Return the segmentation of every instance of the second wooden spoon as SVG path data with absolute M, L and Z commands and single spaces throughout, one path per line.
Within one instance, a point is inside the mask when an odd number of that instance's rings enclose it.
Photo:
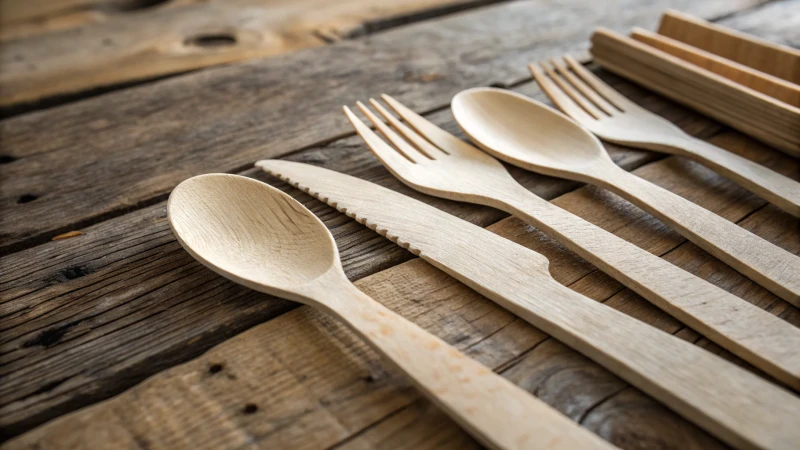
M 523 95 L 505 90 L 489 88 L 477 88 L 464 91 L 455 96 L 452 102 L 452 112 L 460 127 L 479 147 L 500 159 L 529 170 L 549 175 L 597 185 L 609 189 L 650 213 L 714 256 L 794 305 L 800 306 L 800 257 L 778 247 L 704 208 L 624 170 L 613 162 L 598 139 L 590 132 L 559 112 Z

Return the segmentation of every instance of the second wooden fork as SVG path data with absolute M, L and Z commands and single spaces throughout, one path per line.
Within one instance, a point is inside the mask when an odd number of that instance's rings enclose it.
M 745 158 L 688 135 L 669 121 L 635 104 L 613 89 L 568 55 L 562 60 L 551 59 L 550 64 L 531 64 L 529 68 L 541 88 L 560 110 L 604 140 L 623 145 L 687 157 L 705 165 L 795 216 L 800 216 L 800 183 Z
M 392 127 L 387 126 L 366 106 L 359 102 L 358 107 L 393 146 L 388 144 L 374 133 L 345 106 L 345 112 L 358 133 L 373 152 L 394 175 L 406 184 L 423 193 L 450 199 L 491 206 L 515 215 L 535 226 L 654 304 L 730 351 L 794 388 L 800 391 L 800 329 L 640 248 L 552 204 L 530 192 L 513 179 L 502 164 L 492 157 L 441 129 L 388 96 L 382 97 L 414 130 L 405 125 L 374 99 L 369 102 Z

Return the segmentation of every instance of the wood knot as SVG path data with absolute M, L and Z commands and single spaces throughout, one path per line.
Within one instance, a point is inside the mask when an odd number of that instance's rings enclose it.
M 229 47 L 237 44 L 237 39 L 232 33 L 211 33 L 209 34 L 199 34 L 188 38 L 184 40 L 184 45 L 187 46 L 209 48 Z

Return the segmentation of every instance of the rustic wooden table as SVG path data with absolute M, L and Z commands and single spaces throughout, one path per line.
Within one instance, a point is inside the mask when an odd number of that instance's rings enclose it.
M 365 292 L 499 372 L 591 430 L 623 448 L 722 448 L 720 442 L 599 366 L 344 215 L 252 168 L 256 159 L 281 158 L 312 163 L 373 181 L 427 202 L 547 255 L 555 279 L 586 295 L 730 359 L 737 360 L 534 229 L 494 209 L 440 200 L 413 192 L 391 176 L 353 133 L 338 107 L 387 92 L 452 132 L 457 132 L 447 103 L 460 89 L 484 85 L 503 86 L 545 100 L 527 72 L 526 63 L 568 53 L 584 56 L 591 30 L 599 24 L 624 32 L 634 25 L 653 28 L 663 8 L 674 7 L 787 45 L 800 46 L 800 1 L 713 0 L 525 1 L 401 1 L 389 6 L 363 2 L 298 2 L 315 12 L 306 16 L 269 0 L 166 2 L 63 1 L 64 10 L 35 11 L 35 2 L 0 0 L 2 11 L 20 11 L 21 18 L 5 17 L 0 85 L 4 118 L 0 123 L 0 250 L 0 423 L 6 448 L 476 448 L 477 444 L 338 322 L 309 308 L 244 289 L 200 266 L 177 244 L 165 220 L 165 201 L 171 189 L 186 177 L 207 172 L 241 173 L 280 186 L 319 215 L 335 234 L 348 276 Z M 800 312 L 691 244 L 652 217 L 607 191 L 511 169 L 525 186 L 562 207 L 800 326 Z M 794 253 L 800 253 L 800 222 L 705 168 L 684 159 L 608 145 L 614 159 L 620 166 L 686 197 Z M 675 122 L 688 132 L 800 180 L 800 162 L 592 66 L 597 73 L 635 101 Z M 245 59 L 253 60 L 215 68 L 209 66 Z M 151 7 L 125 13 L 125 5 Z

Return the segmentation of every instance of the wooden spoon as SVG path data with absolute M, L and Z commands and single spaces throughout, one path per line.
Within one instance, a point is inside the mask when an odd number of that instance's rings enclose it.
M 625 198 L 656 217 L 711 254 L 794 305 L 800 305 L 800 257 L 772 244 L 729 221 L 681 197 L 624 170 L 613 162 L 598 139 L 590 132 L 566 116 L 547 106 L 523 95 L 505 90 L 489 88 L 477 88 L 464 91 L 456 95 L 452 102 L 452 112 L 460 127 L 479 147 L 500 159 L 529 170 L 549 175 L 597 185 L 608 189 Z
M 615 448 L 609 444 L 510 382 L 367 296 L 350 283 L 343 271 L 334 239 L 325 226 L 315 215 L 285 193 L 253 179 L 228 174 L 210 174 L 187 179 L 176 188 L 169 197 L 168 212 L 170 224 L 179 242 L 193 257 L 217 273 L 249 288 L 321 308 L 342 320 L 409 377 L 418 388 L 483 444 L 492 448 L 509 449 L 538 449 Z

